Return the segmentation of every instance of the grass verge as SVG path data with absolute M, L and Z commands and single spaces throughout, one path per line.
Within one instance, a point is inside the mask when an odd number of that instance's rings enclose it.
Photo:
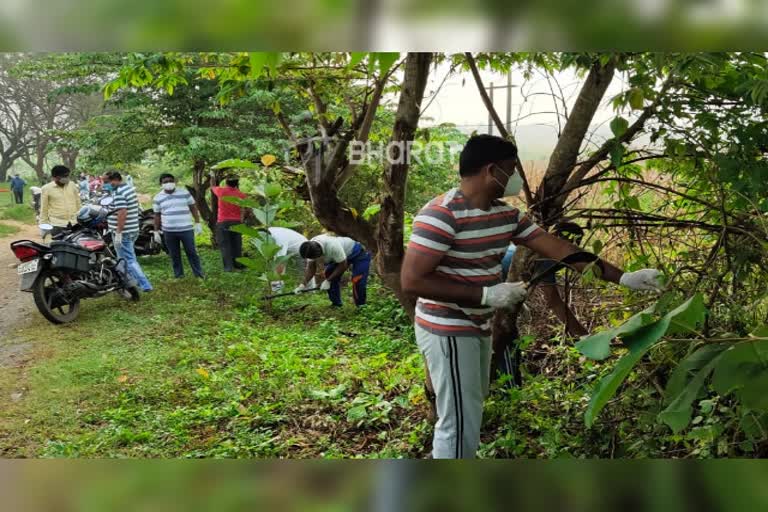
M 10 225 L 0 222 L 0 237 L 3 237 L 12 235 L 18 232 L 19 230 L 18 226 Z

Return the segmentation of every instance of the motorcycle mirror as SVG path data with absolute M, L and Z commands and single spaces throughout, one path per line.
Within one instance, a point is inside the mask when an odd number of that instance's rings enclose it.
M 47 223 L 43 223 L 38 226 L 41 231 L 44 232 L 52 231 L 53 229 L 53 225 Z
M 107 206 L 111 205 L 114 201 L 114 199 L 110 196 L 106 196 L 99 201 L 99 204 L 102 206 Z

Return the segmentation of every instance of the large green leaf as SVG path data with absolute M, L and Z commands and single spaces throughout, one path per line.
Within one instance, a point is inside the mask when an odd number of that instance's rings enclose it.
M 367 207 L 362 214 L 363 219 L 367 221 L 379 213 L 381 209 L 381 204 L 374 204 Z
M 373 54 L 378 62 L 379 71 L 382 76 L 389 71 L 389 70 L 399 57 L 399 52 L 378 52 Z
M 754 365 L 749 369 L 751 377 L 748 382 L 737 394 L 745 407 L 755 411 L 768 412 L 768 371 L 761 365 Z
M 292 221 L 288 221 L 277 219 L 272 223 L 271 227 L 283 227 L 291 229 L 297 227 L 302 226 L 302 224 L 298 222 Z
M 601 380 L 595 388 L 585 415 L 585 423 L 590 427 L 605 405 L 614 395 L 634 366 L 653 345 L 667 333 L 678 333 L 684 330 L 692 330 L 705 319 L 705 309 L 703 305 L 703 296 L 697 294 L 653 323 L 643 324 L 643 320 L 637 321 L 634 316 L 626 323 L 617 329 L 621 330 L 626 324 L 632 322 L 634 329 L 625 329 L 622 333 L 622 341 L 629 351 L 625 356 L 621 358 L 612 372 Z M 592 353 L 602 354 L 602 349 L 606 343 L 610 343 L 610 338 L 606 341 L 601 341 L 602 345 L 593 346 L 587 345 L 592 349 Z M 643 313 L 650 316 L 656 307 L 646 309 Z
M 278 196 L 282 191 L 282 187 L 277 183 L 273 182 L 269 182 L 264 185 L 264 192 L 267 197 L 272 198 Z
M 628 99 L 630 106 L 634 109 L 638 110 L 643 108 L 644 98 L 644 94 L 642 89 L 636 87 L 632 89 L 628 92 Z
M 627 354 L 620 359 L 613 371 L 598 383 L 593 393 L 585 415 L 585 422 L 587 427 L 591 427 L 600 412 L 614 395 L 635 365 L 666 331 L 669 325 L 669 318 L 665 317 L 641 328 L 626 337 L 632 340 L 632 346 Z
M 659 418 L 672 429 L 674 433 L 678 433 L 687 427 L 691 419 L 692 413 L 692 405 L 705 381 L 722 356 L 722 352 L 713 357 L 694 377 L 672 401 L 666 409 L 659 414 Z
M 706 315 L 706 308 L 704 302 L 703 295 L 696 294 L 683 304 L 671 311 L 668 315 L 671 319 L 670 326 L 667 335 L 678 334 L 685 334 L 696 333 L 696 329 L 704 322 Z
M 268 68 L 273 76 L 274 76 L 282 54 L 275 52 L 249 52 L 249 61 L 250 67 L 249 78 L 257 78 L 263 74 L 265 68 Z
M 368 54 L 368 52 L 351 52 L 350 60 L 348 65 L 349 69 L 353 67 L 362 61 Z
M 724 396 L 741 387 L 747 382 L 748 375 L 744 370 L 755 362 L 755 356 L 753 350 L 748 343 L 740 343 L 742 344 L 732 345 L 724 354 L 722 360 L 715 370 L 712 383 L 713 387 L 717 393 Z
M 750 342 L 736 344 L 725 352 L 720 363 L 715 369 L 712 383 L 715 391 L 722 395 L 734 392 L 744 405 L 750 409 L 768 411 L 768 341 L 759 340 Z
M 239 159 L 228 159 L 221 161 L 211 167 L 211 169 L 215 170 L 231 168 L 238 169 L 252 169 L 259 168 L 259 165 L 247 160 Z
M 668 381 L 665 391 L 665 403 L 669 404 L 682 392 L 692 376 L 710 363 L 714 359 L 725 351 L 730 345 L 721 343 L 719 344 L 708 344 L 701 347 L 682 360 L 673 371 Z
M 610 124 L 610 128 L 615 138 L 619 138 L 625 133 L 628 128 L 629 124 L 627 120 L 620 116 L 618 116 L 612 120 Z
M 610 157 L 612 165 L 617 168 L 621 166 L 625 152 L 625 148 L 623 144 L 622 144 L 617 141 L 612 141 L 610 149 Z
M 655 309 L 653 306 L 633 316 L 623 324 L 615 328 L 609 329 L 584 338 L 580 341 L 576 343 L 576 348 L 585 356 L 591 359 L 600 360 L 607 358 L 610 354 L 610 344 L 612 340 L 618 337 L 632 333 L 653 321 L 652 315 Z
M 236 232 L 253 237 L 257 237 L 262 235 L 262 230 L 243 224 L 238 224 L 230 227 L 229 229 Z

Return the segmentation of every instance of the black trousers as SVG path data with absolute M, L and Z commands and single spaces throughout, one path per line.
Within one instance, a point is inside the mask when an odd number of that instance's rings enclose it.
M 18 204 L 23 204 L 23 189 L 19 189 L 21 190 L 13 190 L 13 194 L 15 199 L 15 203 Z
M 240 269 L 245 267 L 240 263 L 235 260 L 242 256 L 242 234 L 234 231 L 229 230 L 231 227 L 243 223 L 239 221 L 225 221 L 217 224 L 217 239 L 221 253 L 224 271 L 230 272 L 236 269 Z

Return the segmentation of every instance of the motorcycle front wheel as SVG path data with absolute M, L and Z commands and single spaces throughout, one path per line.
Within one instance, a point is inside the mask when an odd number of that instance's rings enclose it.
M 135 286 L 127 288 L 124 288 L 118 291 L 118 294 L 123 298 L 130 301 L 134 302 L 138 302 L 140 299 L 140 295 L 139 288 Z
M 43 270 L 33 285 L 33 295 L 36 306 L 42 315 L 50 322 L 56 324 L 64 324 L 72 321 L 78 316 L 80 309 L 80 300 L 67 301 L 63 290 L 65 283 L 64 275 L 57 271 L 47 270 Z

